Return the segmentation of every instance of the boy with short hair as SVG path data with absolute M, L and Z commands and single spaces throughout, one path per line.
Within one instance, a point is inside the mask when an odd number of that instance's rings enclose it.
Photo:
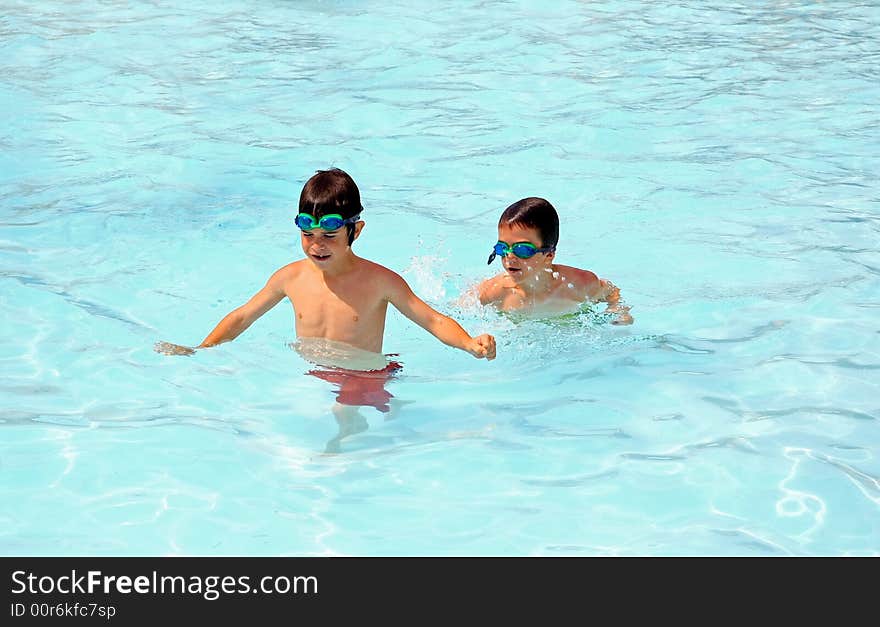
M 503 212 L 498 224 L 498 239 L 488 260 L 489 265 L 499 255 L 505 272 L 480 283 L 476 289 L 481 303 L 493 305 L 501 311 L 518 311 L 542 313 L 568 313 L 587 300 L 608 303 L 606 313 L 614 314 L 613 324 L 631 324 L 633 320 L 627 306 L 620 304 L 620 290 L 608 280 L 600 279 L 591 271 L 553 263 L 559 235 L 559 220 L 555 208 L 544 198 L 530 197 L 515 202 Z
M 307 258 L 289 264 L 276 271 L 264 286 L 246 303 L 225 316 L 197 348 L 210 347 L 235 338 L 285 297 L 291 301 L 295 315 L 295 327 L 298 338 L 316 338 L 353 347 L 363 352 L 381 355 L 387 306 L 391 303 L 408 318 L 431 333 L 443 343 L 465 351 L 478 358 L 495 359 L 495 339 L 488 334 L 472 337 L 454 320 L 436 311 L 415 295 L 402 277 L 389 269 L 355 255 L 350 245 L 360 236 L 365 224 L 360 218 L 362 210 L 359 191 L 353 179 L 341 169 L 317 171 L 302 188 L 296 222 L 301 231 L 301 246 Z M 157 351 L 169 354 L 192 354 L 194 349 L 161 342 L 155 346 Z

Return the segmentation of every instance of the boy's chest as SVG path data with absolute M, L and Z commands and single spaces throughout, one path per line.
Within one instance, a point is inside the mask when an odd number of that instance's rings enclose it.
M 574 312 L 583 301 L 570 291 L 562 292 L 555 291 L 538 296 L 529 296 L 517 289 L 511 289 L 504 292 L 498 307 L 504 311 L 517 311 L 526 310 L 537 313 L 556 314 Z
M 312 284 L 295 285 L 289 296 L 298 320 L 303 322 L 342 323 L 349 324 L 367 321 L 384 314 L 387 304 L 376 291 L 364 288 L 370 286 L 349 284 L 333 288 L 323 284 Z

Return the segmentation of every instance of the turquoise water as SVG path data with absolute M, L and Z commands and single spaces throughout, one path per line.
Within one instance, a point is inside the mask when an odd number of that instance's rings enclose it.
M 880 251 L 880 79 L 880 8 L 860 2 L 653 3 L 649 2 L 482 2 L 445 8 L 426 3 L 281 2 L 101 3 L 0 3 L 0 381 L 0 555 L 875 555 L 880 553 Z M 336 424 L 331 384 L 303 374 L 312 366 L 291 349 L 294 322 L 288 303 L 281 303 L 236 341 L 189 358 L 158 355 L 151 348 L 159 340 L 195 345 L 228 310 L 247 300 L 275 269 L 302 256 L 291 217 L 302 185 L 316 168 L 346 169 L 361 186 L 367 225 L 355 251 L 403 274 L 417 293 L 474 332 L 495 333 L 499 358 L 491 364 L 446 347 L 396 313 L 390 313 L 384 351 L 398 353 L 405 368 L 387 388 L 402 404 L 393 419 L 366 407 L 358 434 Z M 501 209 L 531 194 L 548 198 L 563 217 L 558 259 L 614 280 L 633 309 L 635 325 L 512 320 L 475 307 L 454 307 L 460 290 L 492 273 L 485 264 Z

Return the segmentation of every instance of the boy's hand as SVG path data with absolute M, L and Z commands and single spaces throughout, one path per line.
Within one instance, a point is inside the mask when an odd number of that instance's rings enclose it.
M 633 317 L 627 312 L 621 312 L 612 322 L 613 325 L 629 325 L 633 323 Z
M 605 313 L 615 314 L 611 324 L 616 325 L 629 325 L 633 323 L 633 318 L 629 313 L 629 307 L 617 305 L 617 306 L 608 307 Z
M 192 348 L 178 345 L 167 342 L 162 341 L 154 343 L 154 351 L 167 355 L 184 355 L 189 356 L 195 354 L 196 351 Z
M 496 356 L 496 346 L 494 336 L 487 334 L 483 334 L 474 338 L 471 344 L 467 349 L 475 358 L 485 358 L 488 360 L 493 360 Z

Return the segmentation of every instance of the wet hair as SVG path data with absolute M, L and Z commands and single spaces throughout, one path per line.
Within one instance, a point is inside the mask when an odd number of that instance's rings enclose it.
M 325 215 L 332 214 L 338 214 L 347 219 L 359 214 L 363 209 L 361 203 L 359 189 L 350 175 L 338 168 L 333 168 L 326 170 L 319 170 L 307 181 L 302 190 L 299 201 L 299 213 L 311 214 L 318 220 Z M 354 238 L 354 224 L 346 224 L 350 247 L 353 242 Z
M 556 247 L 559 235 L 559 222 L 558 215 L 551 203 L 540 197 L 528 197 L 511 204 L 502 214 L 499 220 L 499 226 L 503 224 L 514 225 L 536 229 L 541 237 L 540 247 Z

